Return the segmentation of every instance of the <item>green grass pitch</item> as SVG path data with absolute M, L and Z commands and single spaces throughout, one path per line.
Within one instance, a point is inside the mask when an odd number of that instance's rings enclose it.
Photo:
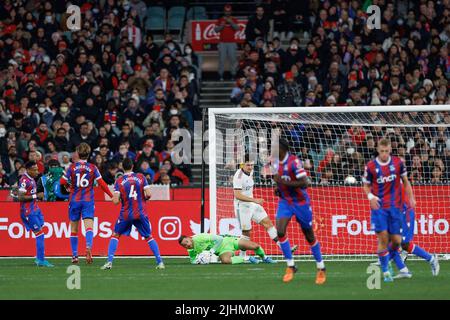
M 190 265 L 187 259 L 165 259 L 166 270 L 155 270 L 155 259 L 132 259 L 128 258 L 116 259 L 112 270 L 99 270 L 106 259 L 97 257 L 92 265 L 86 265 L 84 259 L 80 259 L 81 279 L 81 290 L 68 290 L 66 284 L 68 277 L 67 268 L 70 264 L 70 259 L 49 259 L 56 267 L 51 269 L 34 267 L 33 259 L 0 259 L 0 299 L 159 299 L 167 299 L 171 300 L 184 299 L 267 299 L 274 300 L 297 299 L 450 299 L 450 261 L 441 261 L 441 268 L 439 277 L 432 277 L 428 263 L 421 261 L 409 261 L 408 265 L 413 274 L 413 278 L 400 280 L 390 283 L 381 283 L 381 290 L 369 290 L 366 285 L 368 262 L 327 262 L 328 282 L 322 286 L 315 285 L 315 264 L 311 262 L 298 262 L 299 271 L 291 283 L 286 284 L 281 281 L 285 267 L 284 263 L 269 265 L 265 264 L 251 265 Z

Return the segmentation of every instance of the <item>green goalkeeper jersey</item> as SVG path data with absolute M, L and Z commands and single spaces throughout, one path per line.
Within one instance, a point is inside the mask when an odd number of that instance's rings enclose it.
M 187 250 L 189 255 L 191 263 L 194 263 L 197 255 L 204 251 L 209 251 L 213 248 L 214 253 L 219 256 L 225 252 L 233 252 L 238 249 L 238 244 L 239 238 L 237 237 L 213 235 L 205 233 L 192 236 L 194 247 L 195 248 Z

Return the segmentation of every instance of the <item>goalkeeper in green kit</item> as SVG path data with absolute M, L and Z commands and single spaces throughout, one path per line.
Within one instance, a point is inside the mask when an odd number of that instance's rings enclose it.
M 218 256 L 220 261 L 224 264 L 241 264 L 246 263 L 243 257 L 235 256 L 235 251 L 240 250 L 253 250 L 257 256 L 264 260 L 266 256 L 264 251 L 260 245 L 251 241 L 232 236 L 227 236 L 213 235 L 206 233 L 202 233 L 191 237 L 183 235 L 178 239 L 179 244 L 188 250 L 189 257 L 192 264 L 206 264 L 210 262 L 210 258 L 213 254 Z M 250 255 L 248 262 L 256 264 L 261 261 L 257 258 Z M 203 259 L 205 253 L 209 253 L 209 258 Z

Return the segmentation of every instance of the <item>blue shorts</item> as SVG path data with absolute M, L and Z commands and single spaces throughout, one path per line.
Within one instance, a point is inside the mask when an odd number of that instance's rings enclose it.
M 27 217 L 26 215 L 22 213 L 21 216 L 22 221 L 25 226 L 27 231 L 33 230 L 31 231 L 36 232 L 38 232 L 43 227 L 44 223 L 44 218 L 40 209 L 36 210 L 38 211 L 31 212 Z
M 414 209 L 410 208 L 410 209 L 404 211 L 403 217 L 402 234 L 402 243 L 408 243 L 412 242 L 414 236 L 415 220 L 415 214 Z
M 295 203 L 289 204 L 288 201 L 280 199 L 278 203 L 278 206 L 276 215 L 276 219 L 288 218 L 290 219 L 294 215 L 295 215 L 297 222 L 300 223 L 302 229 L 312 229 L 312 209 L 309 204 L 301 205 Z
M 142 237 L 147 238 L 151 236 L 151 225 L 149 221 L 147 216 L 141 216 L 140 219 L 118 220 L 115 225 L 114 230 L 114 232 L 120 235 L 129 235 L 131 231 L 133 225 L 134 225 Z
M 385 209 L 371 210 L 371 229 L 378 233 L 384 231 L 388 231 L 389 234 L 398 235 L 402 235 L 403 217 L 403 213 L 399 209 L 395 208 L 388 208 L 390 209 Z
M 94 219 L 95 206 L 94 202 L 86 201 L 78 201 L 76 202 L 74 201 L 69 203 L 69 215 L 70 221 L 79 221 L 81 216 L 82 219 Z

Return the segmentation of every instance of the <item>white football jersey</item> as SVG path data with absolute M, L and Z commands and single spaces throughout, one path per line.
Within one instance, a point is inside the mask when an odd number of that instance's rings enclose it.
M 242 169 L 238 169 L 233 178 L 233 189 L 241 190 L 241 193 L 246 196 L 254 198 L 253 197 L 253 188 L 254 184 L 253 177 L 253 170 L 250 175 L 246 174 Z M 235 199 L 235 201 L 240 201 L 236 199 Z

